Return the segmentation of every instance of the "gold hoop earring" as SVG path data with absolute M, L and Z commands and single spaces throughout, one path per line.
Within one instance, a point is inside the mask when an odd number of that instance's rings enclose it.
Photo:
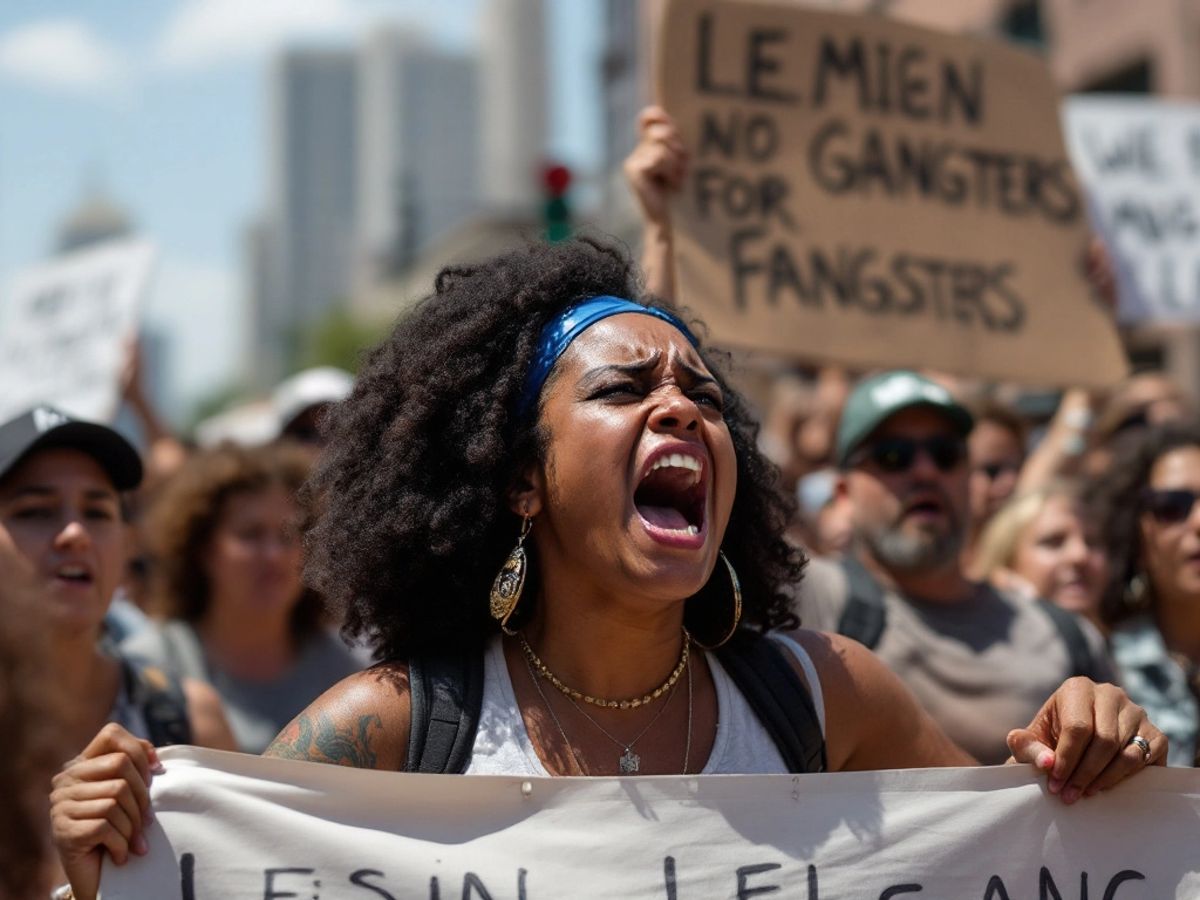
M 518 633 L 507 628 L 507 623 L 518 605 L 524 586 L 527 570 L 527 555 L 524 548 L 524 542 L 532 527 L 532 518 L 526 514 L 523 520 L 522 527 L 516 546 L 506 559 L 494 581 L 490 593 L 490 615 L 498 621 L 503 632 L 511 636 Z
M 692 641 L 703 650 L 714 650 L 725 644 L 737 632 L 742 614 L 742 597 L 739 579 L 732 565 L 723 551 L 719 551 L 719 556 L 726 568 L 730 579 L 733 596 L 733 614 L 731 626 L 719 641 L 712 644 L 703 644 L 692 637 Z

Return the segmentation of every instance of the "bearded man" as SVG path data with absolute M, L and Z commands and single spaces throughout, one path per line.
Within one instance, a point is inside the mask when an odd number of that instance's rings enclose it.
M 967 578 L 960 560 L 969 525 L 966 439 L 972 427 L 971 415 L 942 386 L 913 372 L 891 371 L 863 380 L 847 398 L 837 432 L 838 495 L 850 503 L 854 535 L 851 548 L 843 561 L 812 560 L 798 592 L 798 611 L 806 627 L 839 632 L 862 641 L 899 675 L 952 739 L 986 765 L 1002 763 L 1008 756 L 1006 722 L 1029 720 L 1065 678 L 1078 675 L 1111 682 L 1112 670 L 1101 636 L 1089 623 L 1046 602 L 1012 595 Z

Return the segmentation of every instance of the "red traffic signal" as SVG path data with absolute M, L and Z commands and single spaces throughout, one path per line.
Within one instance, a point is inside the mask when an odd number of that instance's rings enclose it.
M 561 197 L 569 188 L 571 181 L 571 172 L 566 166 L 559 164 L 548 164 L 543 168 L 542 175 L 543 184 L 548 194 L 552 197 Z

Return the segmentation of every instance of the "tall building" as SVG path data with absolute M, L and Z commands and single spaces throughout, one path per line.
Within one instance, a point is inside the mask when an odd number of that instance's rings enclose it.
M 360 52 L 358 64 L 359 138 L 357 148 L 356 246 L 360 272 L 368 282 L 401 272 L 422 249 L 480 207 L 479 96 L 478 66 L 473 58 L 440 51 L 415 34 L 380 28 L 369 36 Z
M 267 389 L 282 376 L 285 363 L 284 337 L 287 327 L 286 316 L 288 312 L 282 293 L 274 287 L 280 280 L 277 268 L 276 233 L 264 215 L 249 223 L 242 234 L 241 251 L 246 317 L 244 324 L 246 337 L 245 354 L 245 370 L 254 388 Z
M 490 207 L 506 212 L 521 213 L 536 208 L 541 196 L 539 171 L 546 152 L 549 73 L 546 61 L 546 36 L 544 0 L 485 0 L 481 21 L 481 96 L 484 197 Z
M 634 147 L 638 139 L 637 116 L 653 97 L 653 45 L 659 19 L 665 5 L 664 0 L 603 0 L 604 42 L 602 57 L 601 90 L 603 107 L 604 155 L 602 166 L 606 174 L 602 182 L 601 212 L 607 230 L 633 244 L 639 239 L 638 214 L 622 172 L 622 162 Z
M 317 318 L 347 298 L 351 289 L 355 216 L 357 123 L 356 62 L 352 50 L 286 50 L 271 71 L 270 96 L 268 227 L 270 242 L 267 269 L 272 317 L 284 327 L 294 329 Z

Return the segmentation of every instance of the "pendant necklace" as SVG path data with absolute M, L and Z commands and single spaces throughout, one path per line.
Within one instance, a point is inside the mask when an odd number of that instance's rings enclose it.
M 641 759 L 639 755 L 633 752 L 633 746 L 641 739 L 660 718 L 674 693 L 674 685 L 659 711 L 650 722 L 631 742 L 622 742 L 613 736 L 589 715 L 567 694 L 568 700 L 603 734 L 624 750 L 618 761 L 618 770 L 620 774 L 635 774 L 639 771 Z M 562 724 L 541 687 L 540 679 L 530 660 L 526 658 L 527 666 L 530 677 L 543 704 L 549 713 L 580 775 L 586 775 L 581 762 L 563 728 Z M 692 740 L 693 716 L 692 698 L 693 684 L 691 669 L 687 670 L 688 694 L 688 715 L 683 768 L 683 774 L 687 774 Z
M 637 774 L 640 768 L 641 757 L 632 750 L 635 744 L 654 726 L 664 713 L 674 695 L 676 685 L 672 685 L 666 698 L 658 711 L 646 726 L 631 740 L 627 742 L 622 741 L 615 737 L 597 721 L 568 694 L 567 698 L 575 708 L 579 712 L 606 737 L 624 750 L 618 761 L 619 773 L 624 774 Z M 688 671 L 690 685 L 690 667 Z

